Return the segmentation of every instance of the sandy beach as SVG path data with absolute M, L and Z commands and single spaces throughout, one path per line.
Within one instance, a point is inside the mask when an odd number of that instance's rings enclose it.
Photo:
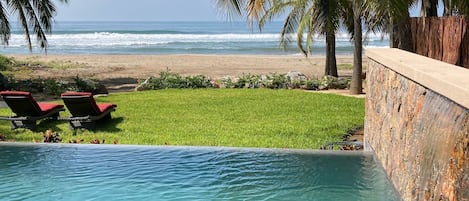
M 76 76 L 103 81 L 105 85 L 128 84 L 134 84 L 151 76 L 157 75 L 162 71 L 168 70 L 184 75 L 206 75 L 213 79 L 217 79 L 226 76 L 236 76 L 246 73 L 256 74 L 285 73 L 292 71 L 298 71 L 310 76 L 314 76 L 318 77 L 323 75 L 325 61 L 324 57 L 313 57 L 277 55 L 8 55 L 20 61 L 64 63 L 72 67 L 61 69 L 44 68 L 38 67 L 33 69 L 33 73 L 30 74 L 31 78 L 37 77 L 46 78 L 67 78 Z M 340 64 L 351 64 L 353 60 L 352 56 L 338 56 L 337 60 L 340 76 L 351 76 L 351 69 L 340 69 Z

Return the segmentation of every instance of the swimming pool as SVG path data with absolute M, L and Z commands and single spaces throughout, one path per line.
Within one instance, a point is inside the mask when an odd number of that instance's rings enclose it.
M 337 152 L 289 150 L 193 147 L 128 146 L 102 145 L 23 144 L 4 143 L 0 145 L 0 198 L 7 200 L 32 200 L 36 201 L 47 200 L 315 200 L 319 201 L 360 200 L 378 200 L 393 201 L 399 199 L 383 171 L 374 159 L 372 154 L 365 152 Z

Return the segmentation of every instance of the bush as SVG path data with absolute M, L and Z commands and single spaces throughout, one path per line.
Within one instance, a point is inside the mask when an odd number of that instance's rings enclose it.
M 198 75 L 194 76 L 189 76 L 185 78 L 185 87 L 183 88 L 212 88 L 214 87 L 211 80 L 208 78 L 202 75 Z
M 68 85 L 67 90 L 73 91 L 88 92 L 94 92 L 97 88 L 98 83 L 92 80 L 88 80 L 82 79 L 78 76 L 77 76 L 73 79 L 74 83 Z M 56 83 L 59 85 L 61 85 L 61 83 Z
M 223 88 L 233 88 L 235 87 L 235 83 L 231 77 L 225 77 L 220 80 L 221 86 Z
M 263 82 L 264 86 L 264 87 L 272 89 L 286 89 L 289 87 L 290 79 L 285 75 L 287 74 L 280 74 L 274 73 L 266 77 L 266 80 Z
M 77 75 L 72 81 L 58 80 L 50 78 L 46 79 L 40 79 L 18 80 L 13 79 L 15 78 L 10 78 L 5 86 L 2 90 L 28 91 L 32 93 L 44 93 L 48 95 L 57 96 L 66 91 L 77 91 L 90 92 L 94 93 L 97 89 L 98 83 L 92 80 L 86 80 L 79 78 Z M 2 83 L 0 79 L 0 87 L 2 87 Z
M 323 89 L 348 89 L 350 86 L 351 79 L 349 78 L 338 78 L 330 76 L 324 76 L 321 82 Z
M 305 84 L 304 89 L 309 90 L 320 90 L 321 86 L 321 81 L 317 79 L 310 79 L 312 80 L 307 80 Z
M 8 89 L 9 88 L 9 84 L 7 76 L 6 78 L 1 72 L 0 75 L 0 90 L 3 91 Z
M 52 79 L 47 79 L 43 81 L 43 92 L 47 94 L 48 95 L 58 96 L 62 93 L 68 90 L 70 90 L 70 86 L 69 82 Z
M 2 55 L 0 55 L 0 71 L 5 71 L 10 69 L 14 63 L 15 62 L 11 59 Z
M 229 77 L 227 76 L 218 80 L 214 81 L 202 75 L 183 77 L 176 73 L 168 71 L 164 71 L 157 77 L 151 77 L 141 84 L 141 89 L 151 89 L 155 90 L 159 89 L 178 88 L 211 88 L 215 87 L 220 88 L 259 88 L 282 89 L 301 89 L 312 90 L 335 89 L 348 89 L 351 81 L 350 78 L 337 78 L 330 76 L 325 76 L 319 79 L 316 78 L 310 79 L 305 76 L 300 79 L 292 79 L 286 74 L 281 74 L 273 73 L 269 75 L 261 75 L 243 74 L 236 78 Z
M 234 84 L 234 88 L 259 88 L 260 86 L 260 76 L 253 75 L 249 74 L 242 74 Z
M 145 81 L 142 85 L 143 89 L 151 89 L 156 90 L 161 89 L 178 88 L 176 89 L 185 88 L 213 88 L 214 86 L 212 80 L 205 76 L 201 75 L 183 77 L 176 73 L 168 71 L 164 71 L 159 73 L 159 77 L 151 77 Z

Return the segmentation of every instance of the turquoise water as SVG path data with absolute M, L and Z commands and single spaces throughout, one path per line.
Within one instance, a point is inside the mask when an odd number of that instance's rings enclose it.
M 283 51 L 279 44 L 282 22 L 272 22 L 267 24 L 260 33 L 257 28 L 251 29 L 246 22 L 85 22 L 58 22 L 54 24 L 52 33 L 47 36 L 49 45 L 48 54 L 252 54 L 287 55 L 300 53 L 296 46 L 296 42 L 292 42 L 291 48 Z M 0 49 L 0 54 L 29 54 L 22 28 L 17 23 L 13 23 L 11 39 L 8 46 Z M 336 45 L 337 54 L 353 55 L 353 46 L 350 40 L 350 36 L 345 30 L 337 32 Z M 364 43 L 368 47 L 387 47 L 389 43 L 387 37 L 383 39 L 381 34 L 371 34 L 366 37 L 368 42 Z M 325 55 L 325 39 L 319 35 L 314 38 L 313 55 Z M 41 49 L 37 47 L 37 43 L 33 41 L 33 53 L 42 53 Z
M 222 148 L 186 147 L 121 146 L 79 145 L 44 145 L 0 144 L 0 199 L 5 200 L 138 200 L 299 200 L 331 201 L 350 200 L 374 201 L 381 200 L 388 201 L 399 200 L 381 168 L 370 153 L 356 152 L 288 151 L 282 150 Z

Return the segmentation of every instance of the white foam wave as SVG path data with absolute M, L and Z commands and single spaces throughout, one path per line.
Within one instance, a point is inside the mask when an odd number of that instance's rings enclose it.
M 258 41 L 263 42 L 278 42 L 280 38 L 279 34 L 264 33 L 256 34 L 133 34 L 121 33 L 99 32 L 94 33 L 74 34 L 69 34 L 49 35 L 48 40 L 51 45 L 66 45 L 89 46 L 100 45 L 104 46 L 127 45 L 163 45 L 171 43 L 213 43 L 236 42 L 254 42 Z M 14 46 L 19 43 L 24 43 L 24 36 L 20 34 L 13 34 L 9 43 Z M 347 33 L 337 33 L 336 40 L 340 42 L 350 41 L 350 35 Z M 375 41 L 382 40 L 382 36 L 375 34 L 367 37 L 369 41 Z M 320 42 L 324 42 L 324 36 L 314 35 L 314 41 Z M 292 35 L 293 40 L 296 36 Z
M 234 33 L 212 34 L 183 34 L 129 33 L 95 32 L 93 33 L 56 34 L 48 35 L 49 52 L 70 53 L 94 52 L 105 53 L 113 52 L 126 53 L 143 53 L 168 52 L 179 53 L 194 52 L 209 53 L 213 51 L 223 50 L 236 52 L 253 51 L 253 52 L 260 51 L 275 52 L 275 50 L 279 50 L 280 34 L 276 33 Z M 12 34 L 8 48 L 0 51 L 27 51 L 24 35 L 20 34 Z M 336 36 L 336 47 L 342 51 L 351 51 L 353 46 L 350 40 L 350 35 L 346 33 L 338 33 Z M 386 41 L 383 42 L 381 35 L 376 34 L 368 37 L 365 47 L 382 47 L 388 45 Z M 325 48 L 325 40 L 323 36 L 315 35 L 313 41 L 313 49 L 321 51 Z M 38 51 L 37 42 L 33 40 L 33 48 Z M 294 40 L 290 47 L 296 51 Z M 290 38 L 295 39 L 297 35 L 293 34 Z M 30 38 L 34 39 L 33 34 Z

